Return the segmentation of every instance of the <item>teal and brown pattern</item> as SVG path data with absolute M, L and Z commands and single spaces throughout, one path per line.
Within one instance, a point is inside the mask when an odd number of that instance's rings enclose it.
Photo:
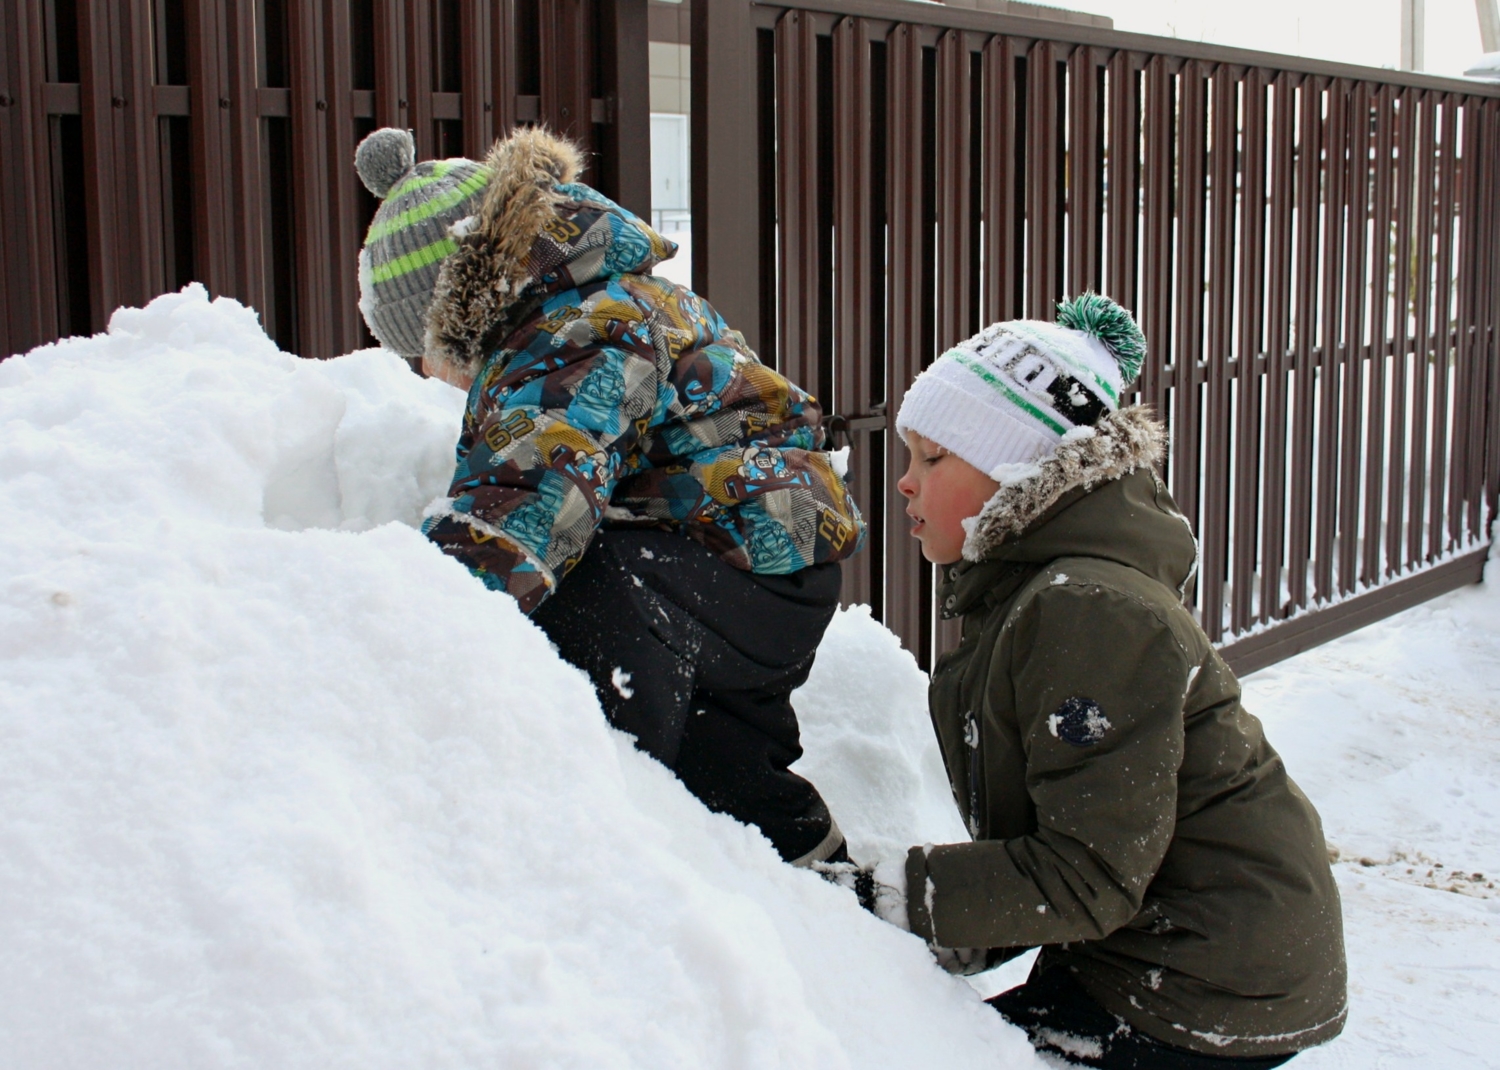
M 584 184 L 510 175 L 501 169 L 495 181 L 522 191 L 512 207 L 540 189 L 547 198 L 529 202 L 525 216 L 480 213 L 479 225 L 445 267 L 430 317 L 428 357 L 465 367 L 483 347 L 457 450 L 458 462 L 448 502 L 425 523 L 427 535 L 494 587 L 511 592 L 529 613 L 581 558 L 599 526 L 643 526 L 678 531 L 703 543 L 736 568 L 780 575 L 849 556 L 862 545 L 866 526 L 823 444 L 817 400 L 762 363 L 710 305 L 691 291 L 646 273 L 676 249 L 635 216 Z M 530 242 L 517 243 L 515 230 L 529 225 Z M 555 159 L 560 153 L 542 150 L 527 158 Z

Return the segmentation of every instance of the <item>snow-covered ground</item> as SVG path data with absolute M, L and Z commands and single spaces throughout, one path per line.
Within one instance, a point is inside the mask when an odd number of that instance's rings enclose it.
M 376 350 L 315 364 L 277 353 L 248 310 L 192 289 L 116 315 L 107 335 L 67 341 L 0 364 L 0 1047 L 6 1067 L 1040 1067 L 1022 1037 L 981 1004 L 973 987 L 939 972 L 917 941 L 860 912 L 847 893 L 781 864 L 759 834 L 705 810 L 602 720 L 590 689 L 507 599 L 489 593 L 415 532 L 424 505 L 445 488 L 461 397 Z M 1500 595 L 1476 587 L 1248 679 L 1247 698 L 1324 817 L 1345 899 L 1354 1004 L 1347 1034 L 1295 1066 L 1467 1068 L 1500 1065 L 1494 876 L 1500 874 L 1500 715 Z M 836 617 L 800 703 L 811 775 L 863 856 L 962 837 L 929 736 L 922 674 L 890 635 L 858 607 Z M 977 986 L 1001 988 L 1016 967 Z
M 1500 804 L 1500 570 L 1500 560 L 1487 564 L 1487 583 L 1458 591 L 1247 678 L 1246 696 L 1298 781 L 1321 810 L 1343 898 L 1351 982 L 1351 1016 L 1343 1038 L 1298 1060 L 1298 1069 L 1351 1068 L 1458 1070 L 1500 1067 Z

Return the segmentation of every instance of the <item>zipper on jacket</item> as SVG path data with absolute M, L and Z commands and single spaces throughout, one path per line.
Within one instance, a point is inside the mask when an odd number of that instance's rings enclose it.
M 969 749 L 968 776 L 968 829 L 973 840 L 980 839 L 979 802 L 980 770 L 980 734 L 977 718 L 973 711 L 967 711 L 965 717 L 964 740 Z

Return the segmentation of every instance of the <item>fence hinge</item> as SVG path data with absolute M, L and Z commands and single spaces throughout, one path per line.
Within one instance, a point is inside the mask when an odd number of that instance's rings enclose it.
M 822 422 L 826 433 L 835 446 L 839 445 L 838 439 L 842 435 L 843 443 L 847 446 L 853 433 L 865 431 L 884 430 L 888 424 L 887 408 L 885 402 L 872 407 L 871 413 L 853 414 L 832 414 L 825 416 Z

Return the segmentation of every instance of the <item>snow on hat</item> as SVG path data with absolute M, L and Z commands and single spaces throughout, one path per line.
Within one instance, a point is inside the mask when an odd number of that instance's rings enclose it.
M 1063 439 L 1080 427 L 1092 427 L 1103 413 L 1117 411 L 1121 394 L 1139 373 L 1145 353 L 1144 337 L 1128 311 L 1106 297 L 1087 292 L 1058 305 L 1057 323 L 1023 320 L 996 323 L 943 354 L 918 377 L 905 395 L 897 417 L 898 434 L 914 431 L 1003 483 L 1009 465 L 1028 464 L 1051 454 Z
M 463 222 L 476 213 L 490 173 L 482 164 L 463 158 L 415 163 L 415 142 L 410 131 L 384 127 L 367 136 L 356 149 L 355 167 L 363 184 L 382 201 L 369 228 L 359 259 L 360 309 L 372 333 L 383 346 L 411 359 L 423 355 L 427 315 L 443 260 L 458 249 L 457 240 L 464 231 Z

